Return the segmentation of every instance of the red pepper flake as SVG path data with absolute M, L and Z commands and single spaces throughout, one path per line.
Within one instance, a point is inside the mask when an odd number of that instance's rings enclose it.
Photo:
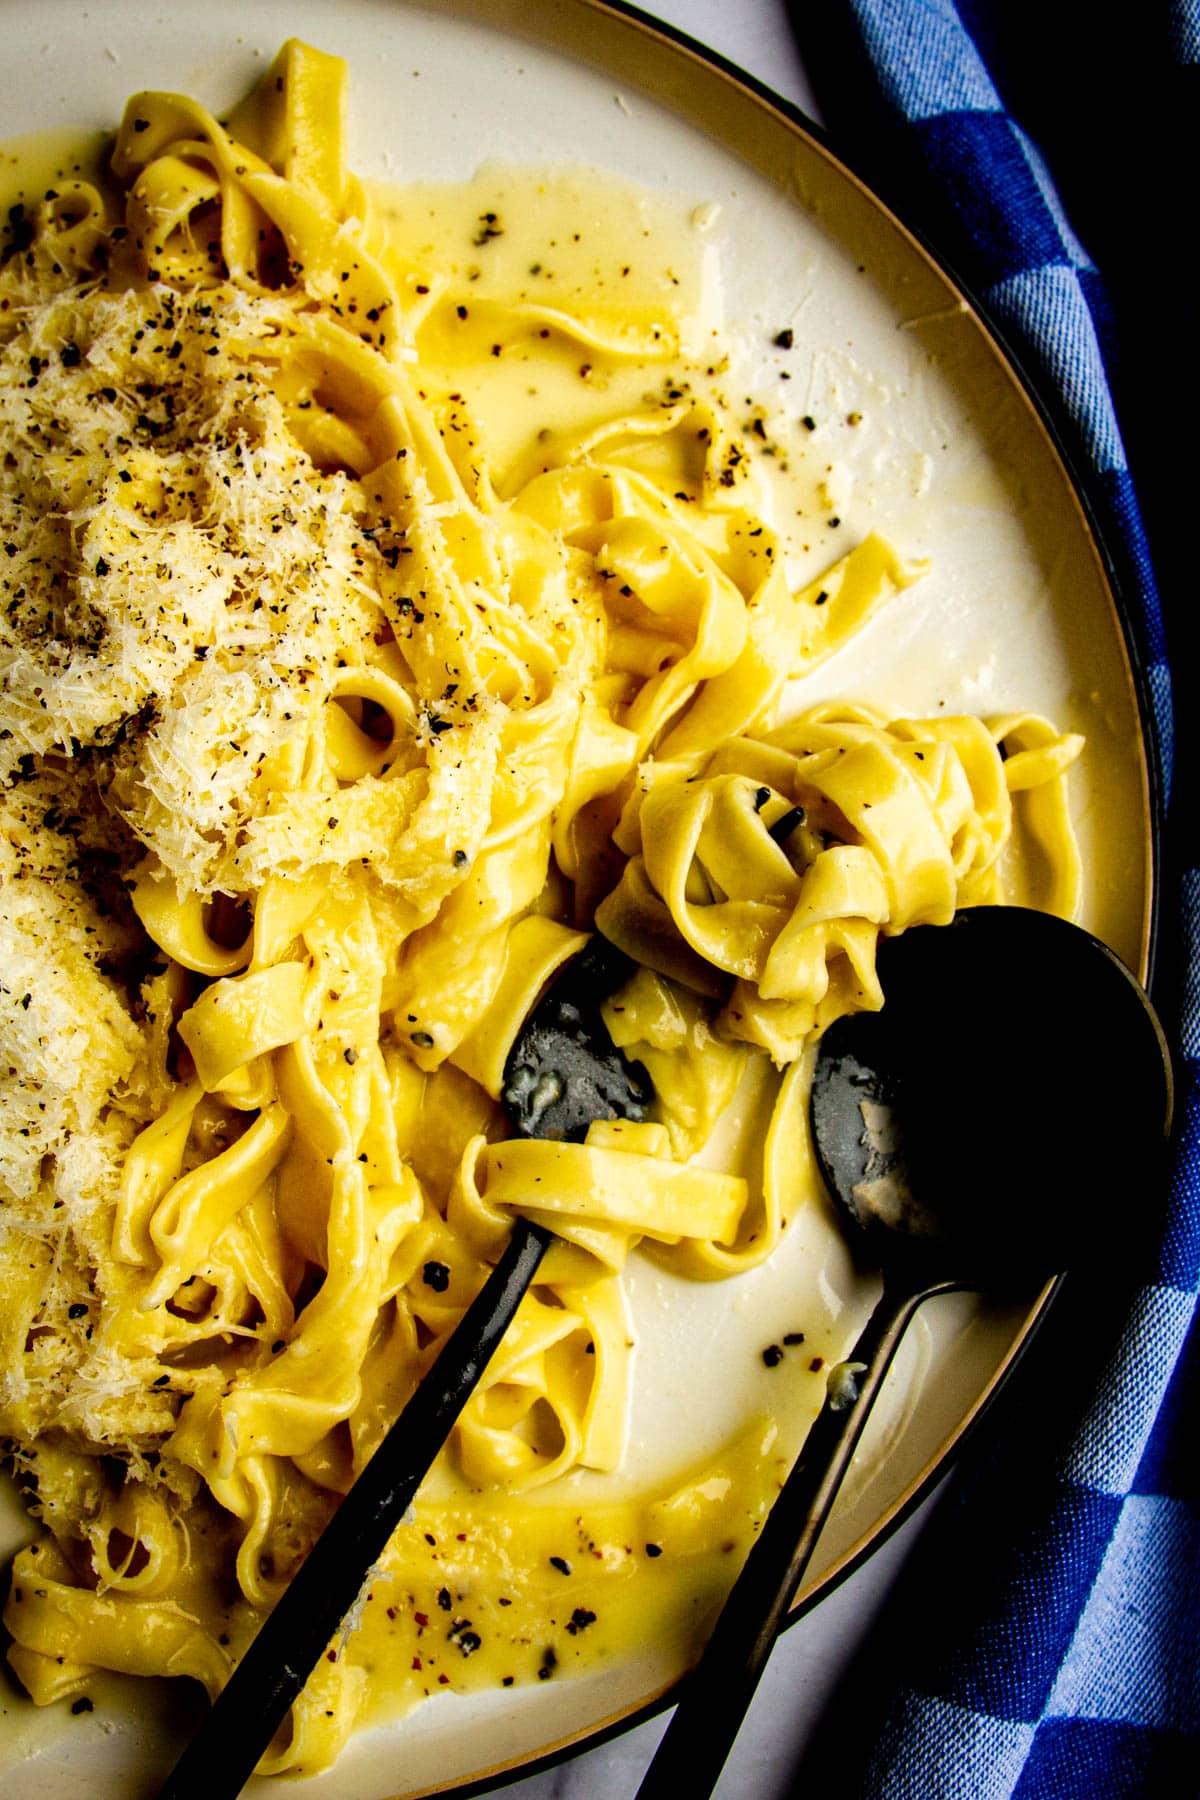
M 418 1626 L 423 1629 L 429 1627 L 430 1623 L 429 1616 L 422 1612 L 416 1611 L 413 1615 L 415 1621 Z
M 446 1674 L 442 1673 L 438 1675 L 437 1680 L 439 1685 L 449 1685 L 449 1678 Z
M 414 1655 L 411 1665 L 412 1671 L 421 1671 L 423 1667 L 422 1659 L 418 1656 Z
M 824 1359 L 820 1356 L 816 1356 L 811 1359 L 809 1366 L 811 1372 L 818 1372 L 824 1367 Z

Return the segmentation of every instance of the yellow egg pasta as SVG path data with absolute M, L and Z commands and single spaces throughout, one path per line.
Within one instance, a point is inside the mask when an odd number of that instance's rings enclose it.
M 390 1618 L 409 1705 L 433 1690 L 548 1674 L 514 1626 L 490 1663 L 461 1597 L 498 1618 L 567 1517 L 596 1560 L 554 1658 L 579 1661 L 606 1582 L 618 1589 L 655 1533 L 684 1559 L 749 1539 L 775 1479 L 769 1432 L 728 1453 L 735 1476 L 587 1512 L 525 1500 L 574 1471 L 618 1469 L 636 1364 L 623 1270 L 639 1254 L 695 1279 L 730 1279 L 767 1258 L 814 1183 L 803 1118 L 814 1037 L 839 1013 L 884 1003 L 874 968 L 879 936 L 1004 899 L 1009 850 L 1027 841 L 1046 907 L 1071 915 L 1081 883 L 1065 781 L 1082 740 L 1033 715 L 894 719 L 858 702 L 795 709 L 787 685 L 835 653 L 924 568 L 871 532 L 815 581 L 794 583 L 732 412 L 700 374 L 687 295 L 644 279 L 629 299 L 478 279 L 504 220 L 487 211 L 457 264 L 417 255 L 345 163 L 346 78 L 341 62 L 293 40 L 224 122 L 182 95 L 140 92 L 129 101 L 103 180 L 69 182 L 8 222 L 0 270 L 0 1431 L 38 1527 L 16 1560 L 5 1619 L 13 1671 L 36 1702 L 80 1694 L 96 1668 L 197 1679 L 212 1696 L 501 1255 L 516 1213 L 550 1224 L 557 1242 L 446 1448 L 440 1482 L 372 1575 L 373 1625 L 348 1625 L 262 1767 L 314 1771 L 368 1718 Z M 598 929 L 638 965 L 604 1009 L 613 1040 L 650 1070 L 658 1098 L 649 1121 L 597 1120 L 581 1144 L 512 1139 L 499 1103 L 510 1045 L 547 981 Z M 718 1123 L 753 1065 L 776 1095 L 758 1176 L 705 1159 Z M 579 390 L 579 406 L 498 423 L 486 386 L 503 360 Z

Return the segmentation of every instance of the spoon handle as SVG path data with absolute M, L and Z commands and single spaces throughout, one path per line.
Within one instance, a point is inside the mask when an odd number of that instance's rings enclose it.
M 503 1256 L 450 1337 L 433 1366 L 399 1414 L 269 1616 L 160 1791 L 158 1800 L 230 1800 L 238 1794 L 351 1607 L 476 1385 L 534 1277 L 552 1236 L 546 1229 L 519 1218 Z
M 887 1283 L 846 1363 L 865 1365 L 856 1376 L 830 1383 L 823 1405 L 727 1599 L 698 1664 L 685 1680 L 675 1712 L 638 1790 L 637 1800 L 701 1800 L 714 1789 L 752 1698 L 776 1636 L 809 1561 L 902 1334 L 920 1302 L 937 1288 Z

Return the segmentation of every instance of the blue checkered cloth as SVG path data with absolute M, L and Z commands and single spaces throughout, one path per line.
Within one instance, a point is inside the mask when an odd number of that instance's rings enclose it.
M 1194 533 L 1194 506 L 1177 484 L 1183 444 L 1146 413 L 1146 379 L 1127 349 L 1155 329 L 1159 396 L 1171 393 L 1173 368 L 1196 368 L 1196 325 L 1172 306 L 1170 243 L 1191 234 L 1184 213 L 1157 238 L 1152 196 L 1178 184 L 1170 203 L 1194 209 L 1200 117 L 1200 0 L 1113 10 L 1035 0 L 794 0 L 793 25 L 835 138 L 928 234 L 990 311 L 1043 397 L 1086 484 L 1128 608 L 1145 670 L 1163 794 L 1177 786 L 1168 825 L 1163 928 L 1169 992 L 1155 991 L 1176 1040 L 1178 1135 L 1165 1214 L 1147 1206 L 1130 1278 L 1071 1292 L 1017 1404 L 952 1486 L 840 1713 L 823 1785 L 802 1778 L 798 1790 L 847 1795 L 847 1749 L 865 1738 L 854 1786 L 868 1800 L 1153 1800 L 1200 1795 L 1200 1337 L 1194 1325 L 1200 1261 L 1200 798 L 1185 738 L 1200 731 L 1182 706 L 1174 744 L 1169 667 L 1171 580 L 1184 573 L 1165 492 Z M 1112 188 L 1140 154 L 1150 188 Z

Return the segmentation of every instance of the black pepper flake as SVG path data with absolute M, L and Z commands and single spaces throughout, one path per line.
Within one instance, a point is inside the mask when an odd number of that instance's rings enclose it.
M 447 1265 L 439 1261 L 431 1260 L 424 1265 L 422 1277 L 424 1284 L 437 1293 L 443 1293 L 447 1291 L 450 1281 L 450 1270 Z
M 87 1316 L 89 1309 L 86 1303 L 78 1302 L 72 1304 L 68 1307 L 67 1314 L 68 1319 L 75 1320 Z
M 785 349 L 792 349 L 794 342 L 794 334 L 792 328 L 785 328 L 776 333 L 773 342 L 776 346 Z
M 149 129 L 150 121 L 140 118 L 134 120 L 134 129 L 136 133 L 140 134 Z
M 450 1611 L 452 1606 L 452 1598 L 448 1588 L 443 1587 L 439 1591 L 437 1597 L 437 1603 L 440 1608 L 445 1611 Z
M 72 1714 L 77 1716 L 90 1713 L 94 1710 L 94 1703 L 87 1695 L 79 1697 L 72 1702 L 71 1707 Z
M 817 606 L 821 606 L 828 602 L 829 595 L 826 590 L 822 589 L 815 598 L 813 603 Z
M 800 1331 L 796 1331 L 785 1334 L 783 1340 L 784 1345 L 788 1347 L 797 1347 L 805 1342 L 805 1334 Z
M 558 1556 L 551 1556 L 549 1559 L 551 1565 L 565 1576 L 569 1576 L 572 1572 L 570 1563 L 565 1558 Z
M 824 1366 L 824 1359 L 820 1356 L 814 1356 L 810 1362 L 809 1367 L 811 1372 L 819 1372 Z
M 770 1368 L 777 1367 L 784 1359 L 784 1350 L 780 1344 L 770 1344 L 762 1350 L 761 1355 L 764 1365 Z
M 807 431 L 815 431 L 816 427 L 816 423 L 812 415 L 807 414 L 802 417 L 801 422 Z
M 60 352 L 60 363 L 67 368 L 78 367 L 82 359 L 82 353 L 78 345 L 72 342 L 64 345 Z
M 585 1608 L 579 1607 L 574 1610 L 571 1617 L 566 1626 L 567 1632 L 571 1635 L 576 1635 L 596 1621 L 597 1616 L 595 1612 Z
M 557 1655 L 553 1647 L 547 1647 L 543 1653 L 542 1663 L 538 1670 L 538 1679 L 543 1680 L 550 1679 L 558 1663 Z
M 410 1034 L 410 1039 L 414 1046 L 419 1049 L 428 1050 L 433 1048 L 434 1042 L 432 1035 L 425 1031 L 415 1031 Z
M 98 557 L 94 567 L 94 572 L 96 576 L 102 578 L 107 576 L 110 571 L 110 565 L 104 557 Z
M 478 1633 L 473 1630 L 469 1619 L 455 1620 L 453 1627 L 447 1634 L 448 1640 L 456 1645 L 465 1658 L 473 1654 L 482 1646 L 482 1640 Z
M 655 1558 L 660 1557 L 663 1553 L 663 1549 L 661 1545 L 657 1543 L 646 1543 L 644 1547 L 646 1555 L 651 1558 Z

